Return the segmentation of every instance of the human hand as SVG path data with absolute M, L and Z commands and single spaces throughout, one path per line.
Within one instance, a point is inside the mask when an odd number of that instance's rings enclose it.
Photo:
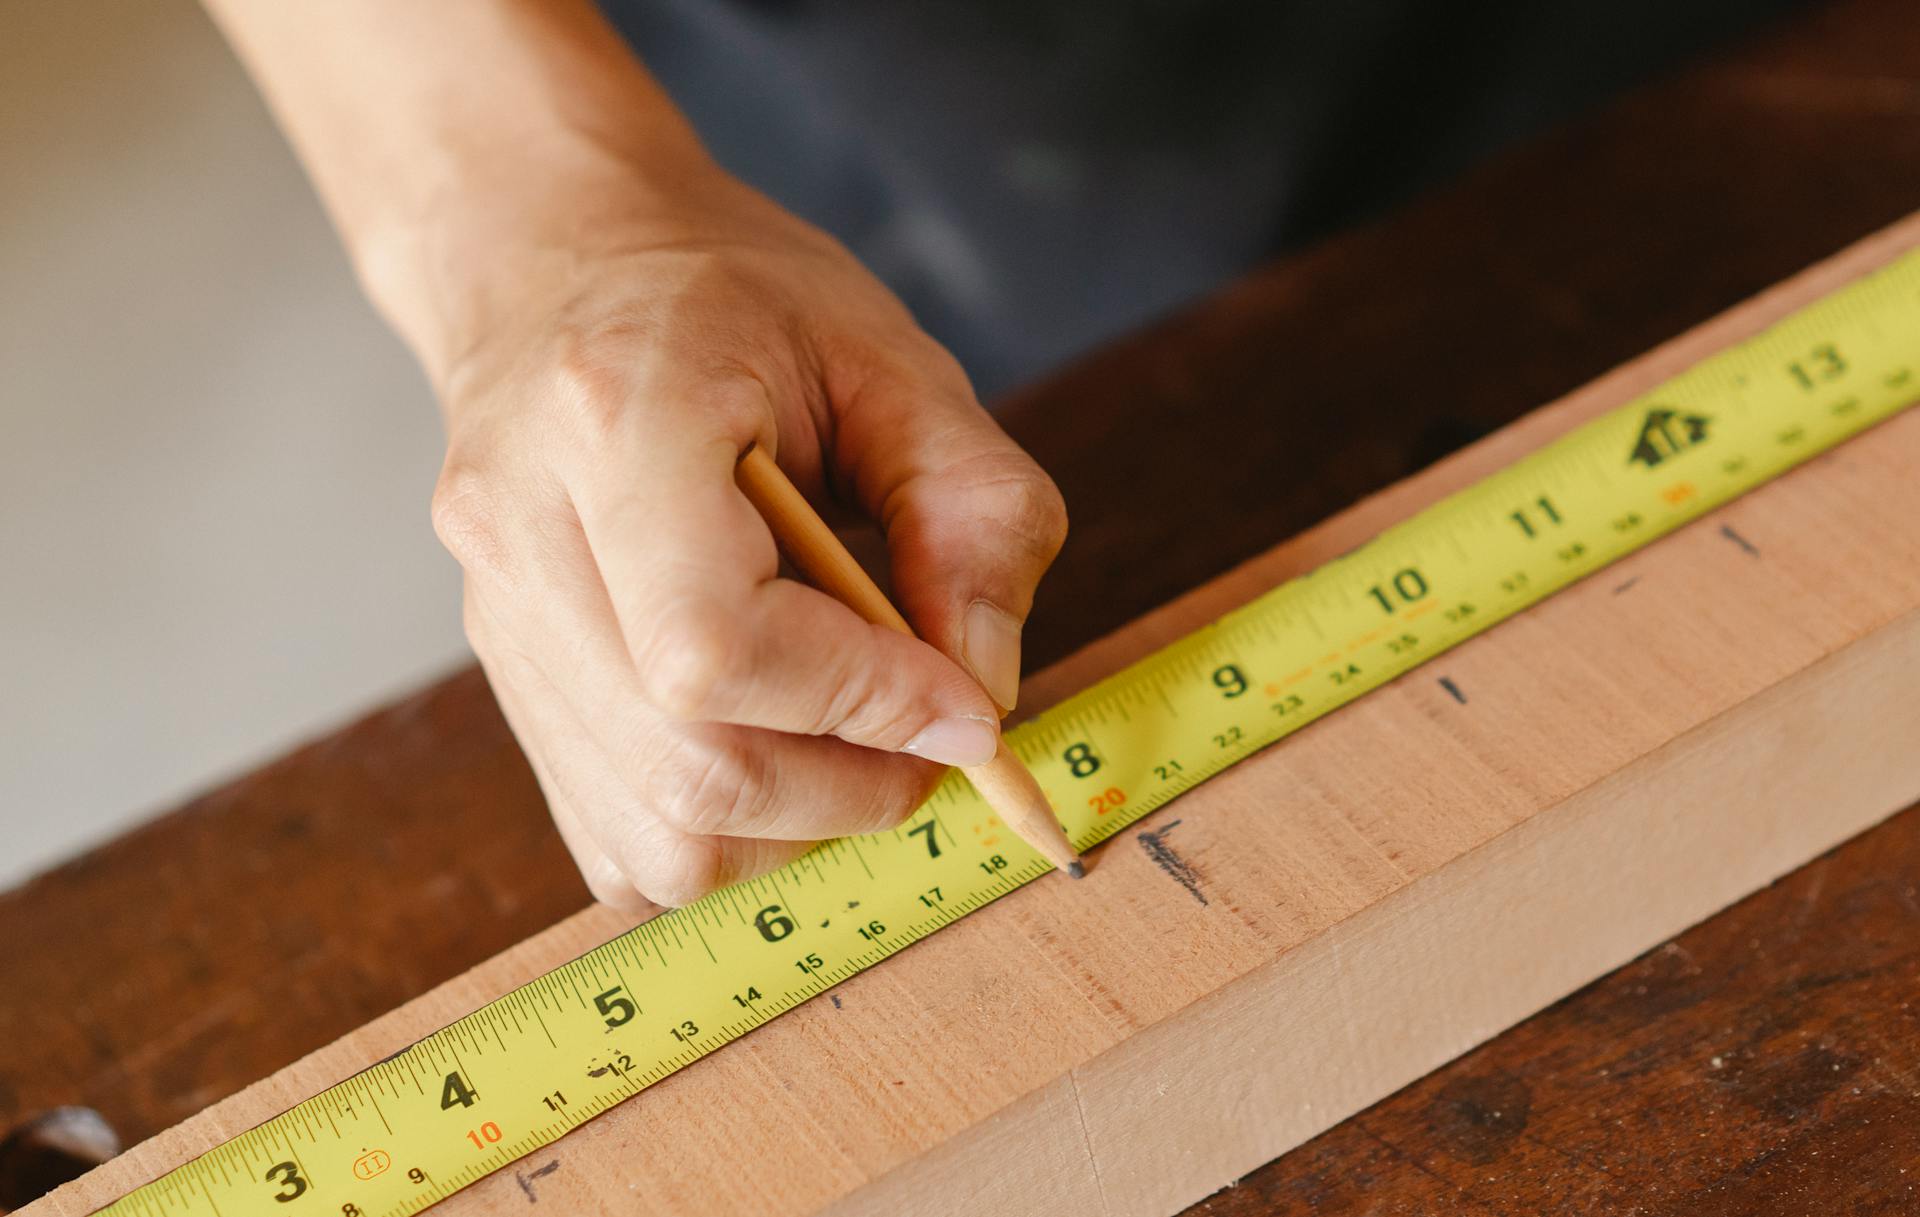
M 685 162 L 670 198 L 639 183 L 601 183 L 592 224 L 536 223 L 537 239 L 493 243 L 485 283 L 459 289 L 458 317 L 427 359 L 448 416 L 449 454 L 433 503 L 436 530 L 466 570 L 466 629 L 594 896 L 629 911 L 688 902 L 720 885 L 778 866 L 819 838 L 887 829 L 922 801 L 945 766 L 986 761 L 1018 689 L 1020 624 L 1065 532 L 1065 511 L 1051 482 L 978 405 L 960 367 L 843 248 L 701 160 Z M 818 591 L 780 577 L 773 538 L 732 480 L 738 455 L 763 444 L 813 500 L 860 508 L 886 531 L 895 599 L 925 643 L 870 624 Z

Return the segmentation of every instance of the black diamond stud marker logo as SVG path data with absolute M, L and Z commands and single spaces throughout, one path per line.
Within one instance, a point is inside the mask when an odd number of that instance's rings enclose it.
M 1683 413 L 1667 407 L 1653 407 L 1648 411 L 1629 459 L 1629 463 L 1642 463 L 1651 469 L 1665 460 L 1705 441 L 1710 420 L 1707 416 Z

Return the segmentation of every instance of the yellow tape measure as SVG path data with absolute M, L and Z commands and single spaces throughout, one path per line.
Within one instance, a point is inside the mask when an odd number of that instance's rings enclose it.
M 1015 729 L 1009 743 L 1032 768 L 1082 851 L 1290 732 L 1901 409 L 1920 396 L 1920 251 L 1913 252 L 1380 535 L 1367 545 L 1273 591 Z M 415 1213 L 554 1139 L 680 1068 L 1049 870 L 954 774 L 901 829 L 824 844 L 782 870 L 656 918 L 126 1196 L 106 1213 L 381 1216 Z

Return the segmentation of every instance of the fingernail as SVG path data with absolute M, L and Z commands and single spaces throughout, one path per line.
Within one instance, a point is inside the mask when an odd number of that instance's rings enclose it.
M 950 717 L 936 720 L 903 746 L 903 751 L 940 764 L 962 767 L 981 765 L 992 759 L 997 751 L 998 732 L 994 724 L 978 718 L 964 717 Z
M 972 673 L 1003 712 L 1010 711 L 1017 701 L 1019 688 L 1021 624 L 1004 610 L 986 600 L 976 600 L 969 607 L 966 614 L 963 656 Z

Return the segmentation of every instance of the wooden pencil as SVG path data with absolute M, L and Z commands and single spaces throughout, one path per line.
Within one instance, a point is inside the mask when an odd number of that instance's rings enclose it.
M 737 483 L 767 523 L 781 549 L 814 586 L 848 606 L 866 621 L 913 636 L 913 629 L 766 452 L 754 446 L 743 455 L 737 466 Z M 1034 776 L 1001 739 L 993 760 L 963 770 L 985 801 L 1008 826 L 1058 868 L 1077 878 L 1084 874 L 1083 866 Z

